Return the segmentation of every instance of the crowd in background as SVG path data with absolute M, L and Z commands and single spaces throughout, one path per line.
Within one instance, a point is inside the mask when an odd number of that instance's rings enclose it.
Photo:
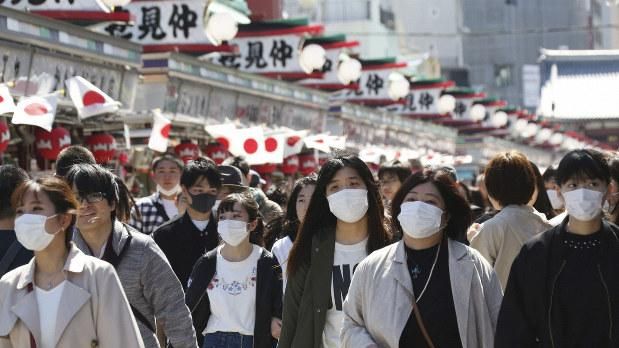
M 220 166 L 207 157 L 184 162 L 171 153 L 153 159 L 150 174 L 157 190 L 147 197 L 134 198 L 126 184 L 109 170 L 97 164 L 86 148 L 72 145 L 58 156 L 55 175 L 32 179 L 21 168 L 0 165 L 0 348 L 11 347 L 269 347 L 619 347 L 619 339 L 619 217 L 619 154 L 586 149 L 570 151 L 557 164 L 542 171 L 520 152 L 504 152 L 494 156 L 471 184 L 460 181 L 456 169 L 450 166 L 421 167 L 395 161 L 383 163 L 375 174 L 356 154 L 336 153 L 313 175 L 298 178 L 293 185 L 267 185 L 242 157 L 229 158 Z

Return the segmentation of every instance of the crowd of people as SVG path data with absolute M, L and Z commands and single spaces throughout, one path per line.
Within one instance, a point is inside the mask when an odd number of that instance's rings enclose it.
M 241 157 L 230 158 L 221 165 L 202 157 L 185 163 L 171 153 L 153 159 L 150 173 L 157 190 L 149 196 L 135 199 L 123 181 L 96 161 L 86 147 L 70 146 L 57 157 L 55 175 L 32 178 L 22 169 L 5 164 L 0 170 L 0 347 L 128 347 L 254 348 L 489 347 L 619 347 L 619 154 L 586 149 L 570 151 L 555 165 L 542 171 L 522 154 L 514 151 L 497 154 L 470 185 L 458 180 L 458 172 L 451 166 L 416 168 L 398 161 L 384 162 L 375 174 L 356 154 L 336 153 L 314 174 L 300 178 L 290 187 L 260 188 L 265 183 Z

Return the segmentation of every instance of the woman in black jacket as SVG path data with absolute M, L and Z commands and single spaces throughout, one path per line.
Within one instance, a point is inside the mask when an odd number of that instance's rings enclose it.
M 186 302 L 191 311 L 199 343 L 201 347 L 272 348 L 279 335 L 281 323 L 282 285 L 276 259 L 262 247 L 250 242 L 250 234 L 262 234 L 262 226 L 256 201 L 248 192 L 231 194 L 223 199 L 218 209 L 218 232 L 223 241 L 221 245 L 198 260 L 188 282 Z

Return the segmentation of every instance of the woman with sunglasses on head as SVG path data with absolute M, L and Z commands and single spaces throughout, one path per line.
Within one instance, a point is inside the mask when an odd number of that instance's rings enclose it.
M 465 232 L 471 221 L 471 212 L 468 203 L 458 192 L 455 182 L 447 173 L 428 171 L 414 174 L 405 181 L 392 201 L 392 228 L 403 233 L 403 240 L 375 252 L 359 264 L 353 278 L 344 307 L 344 321 L 341 337 L 343 347 L 451 347 L 493 347 L 495 327 L 502 298 L 500 283 L 492 268 L 477 251 L 455 240 Z
M 146 347 L 155 348 L 160 346 L 158 339 L 164 340 L 165 336 L 175 348 L 186 347 L 196 348 L 194 332 L 189 311 L 184 302 L 184 295 L 182 287 L 165 256 L 152 238 L 139 232 L 126 224 L 133 202 L 127 188 L 122 181 L 108 170 L 97 165 L 81 164 L 72 167 L 68 173 L 67 180 L 73 188 L 81 204 L 77 217 L 76 225 L 77 229 L 73 237 L 75 244 L 85 253 L 109 262 L 115 267 L 136 319 Z
M 218 208 L 218 232 L 223 242 L 220 246 L 209 252 L 198 260 L 188 282 L 186 301 L 191 310 L 194 324 L 201 346 L 205 348 L 272 348 L 278 338 L 281 325 L 281 301 L 282 287 L 276 259 L 265 249 L 251 241 L 253 236 L 262 234 L 263 227 L 257 203 L 249 191 L 238 193 L 232 193 L 222 200 Z
M 346 295 L 352 274 L 355 270 L 358 263 L 373 251 L 381 248 L 389 243 L 391 237 L 383 224 L 383 207 L 379 192 L 378 185 L 366 164 L 355 155 L 337 155 L 327 162 L 319 172 L 316 187 L 310 201 L 308 209 L 291 251 L 287 264 L 288 282 L 285 295 L 282 333 L 278 347 L 288 348 L 319 347 L 331 348 L 340 346 L 339 337 L 343 317 L 342 304 Z
M 64 347 L 144 347 L 136 322 L 115 271 L 108 263 L 85 255 L 71 243 L 71 233 L 75 220 L 74 216 L 78 203 L 69 186 L 59 178 L 47 177 L 42 179 L 27 181 L 18 187 L 11 198 L 16 212 L 15 230 L 18 240 L 28 249 L 34 251 L 34 258 L 27 264 L 8 273 L 0 279 L 0 347 L 39 347 L 43 348 Z

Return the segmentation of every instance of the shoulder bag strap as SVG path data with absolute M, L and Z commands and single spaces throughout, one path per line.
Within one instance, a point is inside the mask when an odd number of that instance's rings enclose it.
M 432 341 L 426 328 L 423 321 L 417 305 L 415 300 L 413 297 L 413 312 L 415 316 L 418 326 L 427 343 L 430 348 L 435 348 L 435 346 Z
M 16 239 L 9 247 L 6 253 L 2 258 L 0 261 L 0 276 L 6 273 L 10 266 L 12 264 L 20 250 L 21 250 L 22 246 Z
M 31 331 L 29 331 L 30 337 L 30 348 L 37 348 L 36 342 L 34 337 Z M 27 286 L 27 292 L 29 293 L 33 291 L 34 289 L 33 283 L 29 283 Z

